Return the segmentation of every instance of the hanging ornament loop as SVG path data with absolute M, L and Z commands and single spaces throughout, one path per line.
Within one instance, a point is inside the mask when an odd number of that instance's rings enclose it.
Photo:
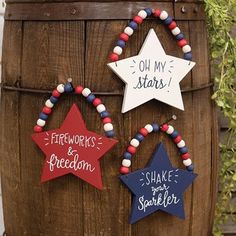
M 119 56 L 123 53 L 123 50 L 127 42 L 137 28 L 142 24 L 144 19 L 148 17 L 152 16 L 161 20 L 162 23 L 167 26 L 171 33 L 175 38 L 177 41 L 178 46 L 182 49 L 182 51 L 184 54 L 183 59 L 191 61 L 192 59 L 192 55 L 191 48 L 180 29 L 177 25 L 176 21 L 174 21 L 172 17 L 168 15 L 166 11 L 158 9 L 154 9 L 146 8 L 144 9 L 139 11 L 138 13 L 128 25 L 120 35 L 115 47 L 114 48 L 112 53 L 111 53 L 109 58 L 111 62 L 114 62 L 119 60 Z
M 130 172 L 129 169 L 131 166 L 131 160 L 132 156 L 136 153 L 137 148 L 144 139 L 149 133 L 156 133 L 160 131 L 169 135 L 177 147 L 181 156 L 184 165 L 188 171 L 193 172 L 194 168 L 192 161 L 191 161 L 189 153 L 184 140 L 182 138 L 177 130 L 175 130 L 173 126 L 168 124 L 171 120 L 176 120 L 177 118 L 174 114 L 168 121 L 161 125 L 159 125 L 155 123 L 151 124 L 147 124 L 145 127 L 141 128 L 137 134 L 131 140 L 126 150 L 123 155 L 122 165 L 120 169 L 120 173 L 123 174 L 127 174 Z

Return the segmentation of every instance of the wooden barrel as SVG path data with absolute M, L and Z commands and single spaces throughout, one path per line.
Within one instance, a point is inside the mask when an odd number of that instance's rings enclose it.
M 32 235 L 77 235 L 123 235 L 158 236 L 185 235 L 202 236 L 211 234 L 216 193 L 216 179 L 218 148 L 217 127 L 215 109 L 211 100 L 212 89 L 210 83 L 206 25 L 204 18 L 203 4 L 196 0 L 183 2 L 165 1 L 137 1 L 104 1 L 88 2 L 51 0 L 8 0 L 7 4 L 4 34 L 1 103 L 1 166 L 3 205 L 6 234 L 10 236 Z M 100 191 L 72 175 L 64 176 L 43 184 L 39 183 L 44 159 L 44 155 L 31 140 L 31 135 L 40 110 L 48 95 L 36 90 L 51 90 L 60 82 L 65 82 L 68 77 L 73 78 L 73 83 L 87 86 L 100 95 L 112 115 L 119 144 L 101 160 L 102 176 L 105 188 Z M 193 70 L 181 83 L 185 108 L 184 112 L 171 107 L 157 101 L 151 101 L 125 114 L 120 114 L 124 85 L 106 66 L 108 56 L 118 36 L 132 17 L 143 7 L 161 8 L 173 15 L 192 47 L 193 59 L 197 64 Z M 187 142 L 198 176 L 194 183 L 184 194 L 184 204 L 186 219 L 182 220 L 162 212 L 157 212 L 132 225 L 127 223 L 131 208 L 131 193 L 123 186 L 118 178 L 122 154 L 130 139 L 141 126 L 154 121 L 160 123 L 170 118 L 175 113 L 179 117 L 173 124 Z M 182 53 L 174 41 L 169 31 L 155 19 L 149 19 L 143 23 L 129 41 L 125 50 L 124 58 L 137 54 L 149 29 L 154 28 L 167 53 L 181 58 Z M 88 128 L 102 134 L 103 130 L 99 117 L 87 103 L 72 95 L 63 97 L 50 118 L 47 129 L 59 127 L 73 102 L 77 103 L 83 115 Z M 157 143 L 163 140 L 173 165 L 182 168 L 182 164 L 175 147 L 167 137 L 158 133 L 148 137 L 138 151 L 133 162 L 133 169 L 143 168 L 149 159 Z M 23 89 L 33 89 L 31 92 Z

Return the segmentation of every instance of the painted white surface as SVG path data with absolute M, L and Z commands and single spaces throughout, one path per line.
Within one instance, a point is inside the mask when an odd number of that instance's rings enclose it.
M 5 10 L 2 4 L 2 1 L 0 4 L 0 59 L 2 56 L 2 43 L 3 33 L 4 17 L 4 12 Z M 2 203 L 2 199 L 1 184 L 0 187 L 0 235 L 2 235 L 4 231 L 4 225 L 3 214 Z M 0 76 L 1 74 L 1 63 L 0 65 Z M 1 77 L 0 80 L 1 82 Z M 1 183 L 1 178 L 0 181 Z
M 122 114 L 153 99 L 155 99 L 179 109 L 184 110 L 183 102 L 179 83 L 193 67 L 197 63 L 172 56 L 166 54 L 154 30 L 150 29 L 148 34 L 138 55 L 107 64 L 126 84 L 122 108 Z

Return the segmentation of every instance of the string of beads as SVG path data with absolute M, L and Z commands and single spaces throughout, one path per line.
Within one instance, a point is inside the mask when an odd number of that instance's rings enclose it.
M 63 93 L 72 93 L 74 92 L 76 94 L 81 95 L 86 98 L 87 101 L 95 107 L 98 113 L 99 113 L 103 123 L 103 127 L 105 132 L 106 137 L 114 137 L 114 132 L 111 118 L 105 106 L 99 98 L 96 98 L 89 88 L 84 88 L 81 86 L 77 86 L 74 88 L 72 84 L 72 80 L 68 78 L 68 82 L 65 84 L 59 84 L 53 91 L 50 97 L 45 103 L 45 105 L 42 110 L 36 123 L 37 123 L 34 128 L 34 131 L 38 133 L 43 131 L 43 128 L 46 124 L 46 122 L 48 118 L 51 113 L 54 106 L 58 101 L 60 97 Z
M 144 19 L 148 17 L 153 15 L 156 18 L 160 19 L 163 24 L 166 25 L 176 39 L 178 43 L 178 45 L 182 50 L 184 54 L 184 59 L 188 60 L 192 60 L 192 55 L 191 48 L 180 29 L 177 25 L 176 21 L 174 21 L 172 17 L 168 15 L 168 14 L 165 10 L 161 11 L 160 9 L 155 9 L 153 10 L 149 8 L 145 8 L 145 9 L 139 11 L 138 13 L 128 25 L 120 35 L 115 47 L 114 47 L 113 51 L 110 55 L 109 59 L 113 62 L 119 60 L 119 56 L 121 55 L 126 44 L 129 39 L 133 34 L 135 30 L 137 30 L 138 26 L 142 24 Z
M 190 156 L 188 152 L 188 148 L 185 146 L 185 142 L 180 135 L 174 128 L 174 127 L 166 123 L 160 126 L 158 124 L 154 123 L 155 124 L 148 124 L 144 127 L 139 130 L 139 131 L 130 142 L 126 150 L 123 155 L 122 165 L 120 169 L 120 173 L 123 174 L 127 174 L 129 173 L 129 169 L 131 166 L 131 160 L 132 156 L 136 153 L 137 148 L 140 144 L 145 138 L 148 134 L 153 132 L 156 133 L 160 131 L 161 131 L 169 135 L 178 148 L 179 151 L 181 155 L 183 162 L 183 163 L 188 171 L 193 171 L 194 167 L 190 158 Z

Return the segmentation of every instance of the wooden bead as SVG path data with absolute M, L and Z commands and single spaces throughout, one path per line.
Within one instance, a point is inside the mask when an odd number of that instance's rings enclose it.
M 111 123 L 112 122 L 111 118 L 107 117 L 106 117 L 102 120 L 103 122 L 103 124 Z
M 174 141 L 176 144 L 180 142 L 182 139 L 182 138 L 179 134 L 174 140 Z
M 159 9 L 155 9 L 153 14 L 154 14 L 155 17 L 160 17 L 161 11 Z
M 145 136 L 144 137 L 148 135 L 148 133 L 147 129 L 143 128 L 142 127 L 139 131 L 141 135 Z
M 108 138 L 110 138 L 114 137 L 114 130 L 109 130 L 111 131 L 106 131 L 105 134 Z
M 121 55 L 123 50 L 122 49 L 121 47 L 117 46 L 113 49 L 113 52 L 118 55 Z
M 136 148 L 132 146 L 128 146 L 127 151 L 132 154 L 135 154 L 136 152 Z
M 126 167 L 130 167 L 131 165 L 131 160 L 127 159 L 123 159 L 122 162 L 122 166 Z
M 163 124 L 161 127 L 161 131 L 166 132 L 168 129 L 168 125 L 167 124 Z
M 42 109 L 42 112 L 46 114 L 50 114 L 52 110 L 52 109 L 46 106 Z
M 136 16 L 132 19 L 138 24 L 140 24 L 144 21 L 143 20 L 140 16 Z
M 50 108 L 52 108 L 54 105 L 50 100 L 49 98 L 45 103 L 46 106 Z
M 136 30 L 138 26 L 136 22 L 135 21 L 131 21 L 129 24 L 130 27 L 134 30 Z
M 129 36 L 131 36 L 133 34 L 134 30 L 130 27 L 129 26 L 124 29 L 124 33 L 128 35 Z
M 126 42 L 128 41 L 129 37 L 127 34 L 123 33 L 120 34 L 120 39 Z
M 151 16 L 152 14 L 152 9 L 150 8 L 145 8 L 144 10 L 147 14 L 147 16 Z
M 52 97 L 53 96 L 58 98 L 61 94 L 62 93 L 58 93 L 60 92 L 56 89 L 54 89 L 52 93 Z
M 191 52 L 191 47 L 188 45 L 186 45 L 182 47 L 182 51 L 185 53 Z
M 96 108 L 99 113 L 100 113 L 106 110 L 105 106 L 103 104 L 99 104 Z
M 34 131 L 38 133 L 38 132 L 42 132 L 42 127 L 37 125 L 35 126 L 34 127 Z
M 140 143 L 137 139 L 133 138 L 130 142 L 130 146 L 131 145 L 136 148 L 137 147 L 138 147 Z
M 120 173 L 123 174 L 128 174 L 129 172 L 129 168 L 124 166 L 123 165 L 120 169 Z
M 190 157 L 189 153 L 185 153 L 181 155 L 182 159 L 186 160 L 187 159 Z
M 149 132 L 147 133 L 151 133 L 153 130 L 153 126 L 151 124 L 147 124 L 144 128 Z
M 147 16 L 147 12 L 144 10 L 142 10 L 138 12 L 138 16 L 142 18 L 143 19 L 145 19 Z
M 194 165 L 192 164 L 188 166 L 187 167 L 188 172 L 189 171 L 193 171 L 194 169 Z
M 104 125 L 104 131 L 109 131 L 113 130 L 113 125 L 111 123 L 107 123 L 105 124 Z
M 184 39 L 182 39 L 178 41 L 178 46 L 182 48 L 183 47 L 186 45 L 187 45 L 187 41 Z
M 63 84 L 59 84 L 57 87 L 57 91 L 60 93 L 64 93 L 64 85 Z
M 93 104 L 95 107 L 102 103 L 101 99 L 97 98 L 95 98 L 93 102 Z
M 182 140 L 178 143 L 177 144 L 178 148 L 186 147 L 185 146 L 185 142 L 186 141 Z
M 179 27 L 175 27 L 172 31 L 171 29 L 172 34 L 175 36 L 179 34 L 180 33 L 182 32 L 180 31 Z
M 41 127 L 45 126 L 46 122 L 45 120 L 39 119 L 37 121 L 37 125 Z
M 121 47 L 122 48 L 126 47 L 125 46 L 125 41 L 121 40 L 118 40 L 117 42 L 117 46 Z
M 119 58 L 117 54 L 116 53 L 112 53 L 109 57 L 109 59 L 113 62 L 117 61 Z
M 165 11 L 161 11 L 160 15 L 160 19 L 163 20 L 167 19 L 168 15 L 169 14 Z
M 81 94 L 84 88 L 81 86 L 77 86 L 75 89 L 75 93 L 77 94 Z
M 190 166 L 192 163 L 191 159 L 189 158 L 185 160 L 183 160 L 183 164 L 186 166 Z
M 90 92 L 91 93 L 90 89 L 86 88 L 84 88 L 82 92 L 82 95 L 85 97 L 89 96 Z
M 176 22 L 174 21 L 172 21 L 168 26 L 169 29 L 172 30 L 177 26 Z
M 175 131 L 174 130 L 173 126 L 169 125 L 167 130 L 166 132 L 167 134 L 171 134 Z

